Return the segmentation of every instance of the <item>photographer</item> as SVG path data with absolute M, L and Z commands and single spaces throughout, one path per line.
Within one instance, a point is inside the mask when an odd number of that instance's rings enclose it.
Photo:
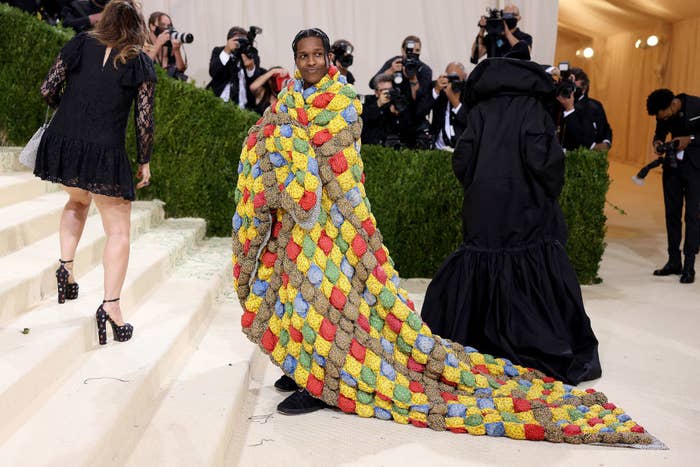
M 374 95 L 365 96 L 362 115 L 363 125 L 361 138 L 364 144 L 371 144 L 382 145 L 398 149 L 406 146 L 405 135 L 402 140 L 402 128 L 408 128 L 411 119 L 407 111 L 407 100 L 394 86 L 393 77 L 381 74 L 375 77 L 373 81 Z
M 433 103 L 432 110 L 431 133 L 434 139 L 434 145 L 436 149 L 454 148 L 457 141 L 466 128 L 468 111 L 466 106 L 462 104 L 461 98 L 467 76 L 463 63 L 453 62 L 446 67 L 445 72 L 436 81 L 432 93 Z
M 278 95 L 292 78 L 289 72 L 285 69 L 279 66 L 275 66 L 261 75 L 250 84 L 249 89 L 251 93 L 255 95 L 254 102 L 254 107 L 251 109 L 262 116 L 267 108 L 276 104 Z
M 386 61 L 370 83 L 372 89 L 376 79 L 380 75 L 393 79 L 394 86 L 406 100 L 406 125 L 402 127 L 402 142 L 409 147 L 425 149 L 431 146 L 432 138 L 429 132 L 429 124 L 427 120 L 427 116 L 432 106 L 432 69 L 420 60 L 421 42 L 417 36 L 407 36 L 402 43 L 402 55 L 394 57 Z
M 559 135 L 560 143 L 565 150 L 573 150 L 581 147 L 586 148 L 591 148 L 595 146 L 596 134 L 593 119 L 588 108 L 576 101 L 576 90 L 573 79 L 564 78 L 562 83 L 556 88 L 556 99 L 560 106 L 557 112 L 557 130 Z
M 489 58 L 496 57 L 504 57 L 520 40 L 526 43 L 530 53 L 532 46 L 532 36 L 521 31 L 517 25 L 521 18 L 518 7 L 514 5 L 509 5 L 500 10 L 489 10 L 489 17 L 482 16 L 478 24 L 479 28 L 479 32 L 472 45 L 470 62 L 474 64 L 478 63 L 479 59 L 485 55 Z
M 654 271 L 654 276 L 664 276 L 681 273 L 680 283 L 694 283 L 694 264 L 700 240 L 700 230 L 698 216 L 700 204 L 700 141 L 695 137 L 700 135 L 700 97 L 683 94 L 676 95 L 668 89 L 657 89 L 649 95 L 646 102 L 648 114 L 656 117 L 657 122 L 653 145 L 656 153 L 660 155 L 665 153 L 663 164 L 663 185 L 669 261 L 660 269 Z M 681 265 L 680 246 L 682 225 L 681 217 L 685 200 L 685 236 L 683 250 L 685 261 Z M 670 145 L 662 145 L 669 132 L 673 138 Z
M 227 35 L 227 43 L 222 47 L 214 47 L 210 58 L 209 73 L 212 79 L 207 88 L 211 90 L 225 102 L 233 101 L 241 108 L 246 108 L 254 111 L 256 107 L 256 97 L 250 87 L 261 75 L 265 74 L 267 70 L 260 68 L 259 63 L 260 59 L 257 50 L 253 45 L 255 37 L 261 30 L 253 25 L 249 31 L 237 26 L 231 28 Z
M 343 39 L 339 39 L 332 44 L 330 56 L 332 63 L 337 67 L 341 74 L 346 77 L 347 82 L 350 84 L 355 84 L 355 79 L 351 72 L 348 69 L 353 63 L 354 58 L 352 54 L 354 50 L 354 46 L 348 41 Z
M 575 95 L 576 99 L 576 105 L 585 110 L 588 114 L 593 124 L 595 136 L 590 149 L 600 151 L 609 151 L 612 144 L 612 130 L 608 121 L 605 111 L 601 102 L 588 96 L 590 85 L 590 81 L 584 70 L 580 68 L 572 68 L 571 73 L 574 77 L 574 83 L 576 87 Z
M 62 23 L 65 27 L 69 27 L 73 29 L 78 33 L 92 29 L 97 21 L 101 18 L 101 14 L 109 0 L 75 0 L 64 3 L 67 3 L 62 9 L 60 15 Z
M 165 13 L 157 11 L 151 14 L 148 21 L 149 35 L 149 39 L 144 49 L 148 56 L 164 69 L 165 69 L 169 76 L 185 81 L 189 78 L 184 72 L 187 68 L 187 64 L 182 54 L 184 50 L 180 38 L 183 36 L 189 36 L 188 42 L 192 42 L 192 34 L 185 35 L 177 34 L 177 37 L 172 37 L 176 32 L 174 29 L 171 18 Z

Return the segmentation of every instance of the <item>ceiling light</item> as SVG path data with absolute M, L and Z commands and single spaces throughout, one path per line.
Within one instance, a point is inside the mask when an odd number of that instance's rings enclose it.
M 639 49 L 642 45 L 642 39 L 637 39 L 637 41 L 635 43 L 635 48 Z
M 646 42 L 648 46 L 653 47 L 659 44 L 659 40 L 658 36 L 654 35 L 652 35 L 647 38 Z
M 580 56 L 581 54 L 581 50 L 579 49 L 577 49 L 575 53 L 576 56 Z
M 589 58 L 593 57 L 594 53 L 594 52 L 593 48 L 590 47 L 586 47 L 583 51 L 583 56 L 588 59 Z

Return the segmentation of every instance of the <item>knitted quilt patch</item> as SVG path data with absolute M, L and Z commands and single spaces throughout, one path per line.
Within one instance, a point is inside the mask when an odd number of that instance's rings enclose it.
M 242 318 L 243 332 L 266 353 L 277 366 L 315 397 L 348 413 L 452 432 L 568 443 L 649 444 L 655 439 L 603 394 L 592 389 L 581 390 L 530 369 L 435 336 L 419 317 L 406 291 L 400 288 L 399 276 L 383 242 L 365 192 L 363 167 L 360 155 L 361 107 L 355 91 L 334 66 L 318 84 L 305 89 L 299 75 L 279 96 L 279 100 L 250 131 L 241 153 L 235 197 L 236 211 L 233 217 L 233 282 L 244 310 Z

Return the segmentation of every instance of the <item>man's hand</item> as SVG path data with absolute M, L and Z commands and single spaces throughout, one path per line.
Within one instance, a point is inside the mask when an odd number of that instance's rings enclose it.
M 447 86 L 445 89 L 445 93 L 453 109 L 456 109 L 460 104 L 461 97 L 461 93 L 453 91 L 452 86 Z
M 392 103 L 389 108 L 390 111 L 395 115 L 399 115 L 399 113 L 395 106 Z
M 393 75 L 394 73 L 398 73 L 403 71 L 403 69 L 402 58 L 399 57 L 392 62 L 391 66 L 386 72 L 386 74 Z
M 603 143 L 598 143 L 593 146 L 593 150 L 598 151 L 602 151 L 606 152 L 609 151 L 610 147 L 609 143 L 605 142 L 601 142 Z
M 101 18 L 102 13 L 95 13 L 97 14 L 92 14 L 88 16 L 90 24 L 93 25 L 95 25 Z
M 181 47 L 182 44 L 181 41 L 177 40 L 171 40 L 173 52 L 174 51 L 179 51 Z
M 389 103 L 390 99 L 389 90 L 382 90 L 379 94 L 378 98 L 377 99 L 377 103 L 378 107 L 382 107 L 388 103 Z
M 439 93 L 447 88 L 449 84 L 449 80 L 445 74 L 441 74 L 437 79 L 434 86 L 435 92 L 439 94 Z
M 574 97 L 573 93 L 567 98 L 563 96 L 557 96 L 557 99 L 565 111 L 570 111 L 574 109 Z
M 678 141 L 678 149 L 681 150 L 685 150 L 689 144 L 690 144 L 691 140 L 690 136 L 680 136 L 682 137 L 677 137 L 672 140 L 674 141 Z
M 224 51 L 228 54 L 232 53 L 240 47 L 240 44 L 237 38 L 233 37 L 229 39 L 228 39 L 224 47 Z
M 480 29 L 479 31 L 479 35 L 483 37 L 486 31 L 487 20 L 486 16 L 481 16 L 478 25 Z

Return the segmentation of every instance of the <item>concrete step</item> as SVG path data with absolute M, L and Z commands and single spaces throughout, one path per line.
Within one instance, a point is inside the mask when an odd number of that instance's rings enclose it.
M 126 465 L 131 467 L 150 466 L 216 466 L 233 465 L 225 461 L 225 454 L 234 434 L 247 420 L 242 414 L 250 379 L 250 365 L 257 348 L 241 333 L 240 318 L 242 310 L 230 286 L 214 310 L 214 317 L 204 337 L 185 367 L 174 382 L 147 428 Z
M 42 301 L 45 297 L 56 294 L 55 272 L 59 253 L 59 236 L 58 232 L 25 248 L 0 258 L 0 327 Z M 106 237 L 99 216 L 90 216 L 87 221 L 75 258 L 75 273 L 78 281 L 85 272 L 101 262 L 103 248 Z M 164 215 L 163 203 L 158 201 L 133 202 L 131 233 L 132 239 L 136 239 L 146 230 L 163 222 Z
M 31 199 L 45 194 L 51 192 L 60 191 L 60 185 L 44 181 L 36 177 L 31 172 L 14 172 L 0 175 L 0 208 Z
M 16 251 L 50 235 L 58 230 L 62 212 L 68 197 L 67 193 L 61 192 L 51 193 L 5 207 L 0 209 L 0 219 L 4 220 L 0 229 L 0 256 Z M 93 202 L 90 211 L 90 215 L 95 214 L 97 210 Z
M 19 162 L 19 156 L 23 148 L 22 147 L 4 146 L 0 146 L 0 173 L 24 171 L 28 171 L 30 170 Z
M 190 257 L 137 308 L 129 320 L 135 327 L 134 337 L 128 343 L 116 343 L 111 340 L 107 346 L 97 346 L 88 352 L 73 373 L 67 376 L 42 407 L 0 447 L 0 457 L 5 465 L 93 466 L 122 465 L 130 454 L 172 382 L 199 341 L 210 317 L 217 295 L 230 273 L 230 239 L 214 239 L 205 241 L 205 248 L 195 250 Z
M 79 299 L 62 305 L 56 303 L 55 296 L 51 296 L 36 308 L 18 318 L 0 331 L 0 353 L 5 357 L 0 363 L 0 411 L 3 415 L 3 422 L 0 426 L 0 442 L 4 439 L 38 408 L 73 365 L 80 362 L 81 356 L 94 347 L 95 325 L 91 318 L 103 297 L 103 268 L 97 266 L 82 277 L 80 283 L 81 289 Z M 166 278 L 203 237 L 206 227 L 204 221 L 199 219 L 169 219 L 159 226 L 140 237 L 132 246 L 130 263 L 122 293 L 121 302 L 125 317 L 140 303 Z M 25 329 L 30 331 L 26 334 L 21 333 Z

